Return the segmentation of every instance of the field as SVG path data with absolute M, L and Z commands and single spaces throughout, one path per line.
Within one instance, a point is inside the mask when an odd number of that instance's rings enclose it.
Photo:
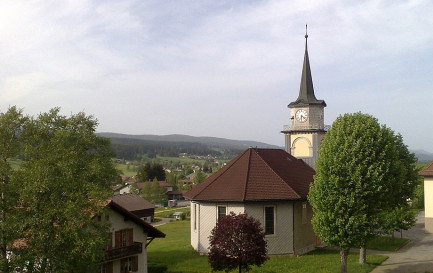
M 395 251 L 398 249 L 403 245 L 409 241 L 408 239 L 404 238 L 396 238 L 395 236 L 394 241 L 391 237 L 379 236 L 374 238 L 367 243 L 367 249 L 379 250 L 384 251 Z
M 188 214 L 190 212 L 190 208 L 188 207 L 186 208 L 156 208 L 155 211 L 155 217 L 157 217 L 162 218 L 171 216 L 174 212 L 181 212 L 186 213 Z
M 169 272 L 175 273 L 212 272 L 207 260 L 207 256 L 203 256 L 196 253 L 190 245 L 190 221 L 174 221 L 157 228 L 166 234 L 166 238 L 158 239 L 154 240 L 148 247 L 148 260 L 149 264 L 162 264 L 167 266 Z M 285 256 L 279 256 L 271 257 L 263 266 L 253 268 L 252 272 L 275 273 L 284 272 L 297 273 L 312 272 L 316 273 L 335 272 L 339 272 L 339 254 L 337 251 L 325 250 L 317 250 L 308 254 L 299 257 Z M 348 260 L 348 272 L 356 273 L 369 272 L 378 265 L 384 261 L 388 257 L 379 255 L 367 255 L 368 265 L 358 265 L 359 254 L 350 254 Z

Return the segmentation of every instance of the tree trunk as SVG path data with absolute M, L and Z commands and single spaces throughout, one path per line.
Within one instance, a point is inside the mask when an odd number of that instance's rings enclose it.
M 361 264 L 365 264 L 366 262 L 366 248 L 364 244 L 362 247 L 361 245 L 359 256 L 359 263 Z
M 239 273 L 241 273 L 242 272 L 241 265 L 239 265 Z
M 340 273 L 347 273 L 347 259 L 349 251 L 349 249 L 346 249 L 340 248 L 340 264 L 341 262 L 340 269 Z

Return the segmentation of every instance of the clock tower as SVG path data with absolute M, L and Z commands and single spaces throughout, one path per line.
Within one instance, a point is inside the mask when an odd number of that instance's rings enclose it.
M 318 156 L 318 151 L 321 142 L 324 138 L 326 130 L 327 129 L 324 124 L 324 108 L 326 104 L 324 100 L 319 100 L 315 97 L 313 85 L 308 54 L 307 43 L 308 36 L 306 33 L 305 38 L 305 52 L 300 86 L 299 95 L 297 99 L 289 104 L 288 107 L 290 110 L 290 124 L 284 126 L 282 133 L 285 133 L 285 150 L 292 155 L 303 160 L 312 167 L 314 168 L 314 163 Z

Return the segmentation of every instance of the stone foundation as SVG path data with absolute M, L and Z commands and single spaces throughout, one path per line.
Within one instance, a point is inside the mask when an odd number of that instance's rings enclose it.
M 427 217 L 425 217 L 425 232 L 428 233 L 433 233 L 433 218 Z

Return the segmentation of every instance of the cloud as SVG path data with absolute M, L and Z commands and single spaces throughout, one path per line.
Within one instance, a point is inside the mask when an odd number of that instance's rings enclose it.
M 429 107 L 418 104 L 416 99 L 431 100 L 433 95 L 431 77 L 433 55 L 430 49 L 432 43 L 433 5 L 430 1 L 382 1 L 376 0 L 353 2 L 336 0 L 308 1 L 139 1 L 25 1 L 0 1 L 0 102 L 1 109 L 14 103 L 31 113 L 45 111 L 54 106 L 60 106 L 67 112 L 85 111 L 99 118 L 101 131 L 136 133 L 210 135 L 230 138 L 258 140 L 283 145 L 283 138 L 279 132 L 288 119 L 287 104 L 297 98 L 304 50 L 304 24 L 309 23 L 309 50 L 316 96 L 328 103 L 325 115 L 330 124 L 338 114 L 356 110 L 369 111 L 402 132 L 412 147 L 428 149 L 428 142 L 418 136 L 433 131 L 427 126 L 418 134 L 411 134 L 405 118 L 405 112 L 417 105 L 417 111 L 425 114 L 418 122 L 427 124 Z

